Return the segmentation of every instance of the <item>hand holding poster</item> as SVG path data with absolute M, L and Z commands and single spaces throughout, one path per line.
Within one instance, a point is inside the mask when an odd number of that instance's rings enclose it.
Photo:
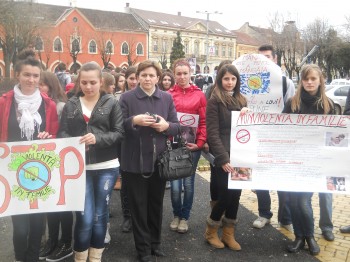
M 350 163 L 348 159 L 350 154 L 349 139 L 350 117 L 339 115 L 313 115 L 291 114 L 272 114 L 255 112 L 242 115 L 237 112 L 232 112 L 231 149 L 231 164 L 235 167 L 235 171 L 229 178 L 229 188 L 254 189 L 261 189 L 287 191 L 342 193 L 350 193 Z
M 0 143 L 0 217 L 21 214 L 44 212 L 64 211 L 75 210 L 80 211 L 84 209 L 85 191 L 85 148 L 84 144 L 79 144 L 79 138 L 68 138 L 64 139 L 56 139 L 6 143 Z
M 248 106 L 252 111 L 259 112 L 266 112 L 279 113 L 282 111 L 284 103 L 283 104 L 282 72 L 279 66 L 274 63 L 263 55 L 259 54 L 248 54 L 240 57 L 233 62 L 240 74 L 241 80 L 240 92 L 247 98 Z

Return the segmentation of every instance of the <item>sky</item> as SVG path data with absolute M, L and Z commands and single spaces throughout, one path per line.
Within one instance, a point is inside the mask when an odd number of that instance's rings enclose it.
M 211 13 L 218 12 L 223 14 L 210 14 L 209 19 L 220 23 L 228 29 L 233 30 L 239 29 L 246 21 L 253 26 L 268 28 L 273 16 L 278 12 L 283 15 L 285 21 L 289 20 L 296 21 L 297 28 L 302 29 L 317 19 L 328 20 L 328 24 L 336 29 L 336 30 L 346 23 L 345 15 L 350 17 L 350 10 L 343 0 L 321 0 L 317 1 L 305 0 L 267 0 L 263 1 L 259 0 L 244 0 L 240 1 L 226 0 L 129 0 L 78 0 L 74 1 L 68 0 L 38 0 L 36 2 L 59 5 L 65 5 L 69 6 L 71 2 L 76 2 L 76 7 L 123 12 L 127 2 L 130 3 L 130 7 L 133 8 L 172 14 L 176 15 L 179 11 L 183 16 L 199 18 L 206 20 L 207 15 L 198 13 L 195 11 L 207 11 Z

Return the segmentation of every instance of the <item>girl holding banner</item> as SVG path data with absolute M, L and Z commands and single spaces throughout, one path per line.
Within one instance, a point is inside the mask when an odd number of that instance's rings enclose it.
M 41 64 L 39 60 L 35 59 L 35 52 L 30 49 L 21 52 L 16 59 L 18 59 L 14 69 L 18 84 L 10 91 L 4 94 L 0 99 L 0 142 L 28 141 L 40 139 L 55 138 L 58 127 L 58 119 L 55 102 L 46 96 L 41 94 L 38 87 L 41 73 Z M 16 261 L 38 261 L 40 246 L 45 215 L 44 213 L 35 213 L 31 214 L 25 214 L 12 216 L 13 230 L 13 241 Z
M 224 248 L 225 245 L 231 249 L 236 251 L 241 250 L 240 244 L 235 240 L 234 233 L 234 227 L 237 222 L 237 215 L 241 191 L 240 189 L 228 189 L 228 173 L 234 173 L 235 169 L 230 163 L 230 145 L 231 123 L 231 111 L 243 111 L 247 110 L 246 106 L 247 102 L 245 98 L 240 92 L 240 74 L 234 65 L 224 65 L 219 71 L 217 75 L 216 82 L 212 95 L 208 102 L 206 116 L 207 114 L 207 130 L 208 142 L 210 151 L 214 156 L 216 183 L 216 192 L 218 192 L 218 198 L 213 206 L 212 211 L 207 220 L 207 225 L 205 235 L 206 239 L 210 245 L 216 248 Z M 220 220 L 224 213 L 225 215 L 222 220 L 223 226 L 223 232 L 221 241 L 218 236 L 218 229 L 220 225 Z
M 316 64 L 310 64 L 304 66 L 301 71 L 301 82 L 294 97 L 288 100 L 283 110 L 283 113 L 298 114 L 335 114 L 333 101 L 326 96 L 325 91 L 325 83 L 322 71 Z M 295 253 L 304 248 L 306 240 L 311 255 L 319 255 L 320 249 L 314 237 L 314 221 L 311 200 L 313 193 L 311 192 L 290 192 L 290 203 L 293 227 L 294 229 L 295 239 L 293 243 L 286 248 L 290 253 Z

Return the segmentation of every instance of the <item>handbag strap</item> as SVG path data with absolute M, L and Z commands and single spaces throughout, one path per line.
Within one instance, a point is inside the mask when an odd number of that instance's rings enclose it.
M 152 170 L 150 175 L 145 175 L 143 172 L 144 162 L 143 162 L 142 145 L 142 140 L 140 136 L 140 165 L 141 173 L 142 177 L 146 178 L 150 178 L 153 174 L 154 172 L 154 168 L 155 162 L 154 164 L 156 157 L 156 139 L 154 135 L 152 139 L 153 145 L 152 163 Z

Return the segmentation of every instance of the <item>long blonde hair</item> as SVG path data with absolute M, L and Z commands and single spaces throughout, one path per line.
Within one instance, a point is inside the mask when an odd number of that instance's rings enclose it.
M 319 75 L 320 81 L 319 91 L 320 96 L 316 103 L 317 108 L 323 108 L 324 114 L 328 114 L 332 109 L 333 111 L 333 106 L 328 98 L 325 93 L 325 83 L 323 74 L 320 68 L 320 67 L 315 64 L 308 64 L 304 66 L 303 67 L 300 73 L 301 79 L 301 80 L 305 80 L 309 74 L 313 71 L 314 71 Z M 301 104 L 301 95 L 302 89 L 304 89 L 302 82 L 303 81 L 300 81 L 295 96 L 292 98 L 291 105 L 292 112 L 296 112 L 300 110 Z

